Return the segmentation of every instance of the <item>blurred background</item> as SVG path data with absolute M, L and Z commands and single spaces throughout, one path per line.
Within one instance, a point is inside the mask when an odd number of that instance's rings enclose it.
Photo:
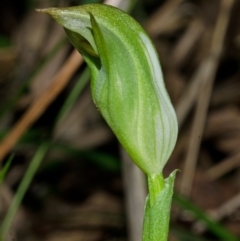
M 146 193 L 145 177 L 129 160 L 119 145 L 117 140 L 92 102 L 89 85 L 89 72 L 85 64 L 68 41 L 64 32 L 49 16 L 35 12 L 35 8 L 70 6 L 96 2 L 102 2 L 97 0 L 10 0 L 1 2 L 0 13 L 0 153 L 1 164 L 0 179 L 0 229 L 3 241 L 108 241 L 141 240 L 139 234 Z M 169 238 L 170 241 L 240 241 L 240 66 L 240 1 L 234 0 L 119 0 L 106 2 L 128 12 L 141 24 L 150 36 L 159 54 L 167 89 L 177 114 L 179 125 L 179 135 L 176 147 L 164 171 L 165 178 L 175 169 L 179 169 L 176 181 Z

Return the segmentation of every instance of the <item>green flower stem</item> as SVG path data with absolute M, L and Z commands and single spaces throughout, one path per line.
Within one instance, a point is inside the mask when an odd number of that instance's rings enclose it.
M 158 196 L 164 188 L 165 184 L 164 183 L 164 178 L 162 174 L 160 172 L 159 174 L 155 173 L 157 174 L 148 175 L 148 186 L 149 192 L 150 206 L 152 207 L 156 200 Z
M 168 235 L 170 216 L 171 205 L 173 192 L 174 181 L 177 170 L 174 170 L 168 178 L 164 179 L 162 174 L 153 174 L 148 177 L 149 189 L 149 194 L 146 200 L 144 220 L 143 231 L 143 241 L 168 241 Z

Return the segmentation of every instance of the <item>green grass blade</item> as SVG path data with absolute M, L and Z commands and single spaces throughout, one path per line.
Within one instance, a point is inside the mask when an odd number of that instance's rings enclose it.
M 42 59 L 24 83 L 19 89 L 14 96 L 13 95 L 5 105 L 0 111 L 0 118 L 1 118 L 10 111 L 11 111 L 15 104 L 19 98 L 24 92 L 27 88 L 27 87 L 31 82 L 34 78 L 39 72 L 58 52 L 63 46 L 66 42 L 66 38 L 60 40 L 54 47 L 46 57 Z
M 0 186 L 3 181 L 5 177 L 10 166 L 13 159 L 14 155 L 12 154 L 7 161 L 3 168 L 0 172 Z
M 73 157 L 79 158 L 83 157 L 96 164 L 100 167 L 113 172 L 118 172 L 121 170 L 121 166 L 119 160 L 113 156 L 99 151 L 94 150 L 88 151 L 82 150 L 80 149 L 67 144 L 56 141 L 46 140 L 42 140 L 40 136 L 42 133 L 42 131 L 37 129 L 30 129 L 21 139 L 18 144 L 21 145 L 27 145 L 31 144 L 34 147 L 40 145 L 43 141 L 49 143 L 50 147 L 56 149 L 57 149 L 64 152 L 66 154 Z M 8 131 L 1 132 L 0 130 L 0 139 L 1 139 L 5 136 Z
M 214 241 L 212 240 L 207 239 L 197 236 L 199 235 L 193 234 L 185 230 L 181 229 L 178 227 L 175 226 L 170 228 L 171 233 L 175 234 L 179 239 L 177 240 L 182 241 Z
M 29 166 L 20 184 L 9 209 L 0 228 L 0 239 L 1 241 L 5 240 L 6 236 L 7 235 L 10 228 L 12 222 L 17 211 L 26 192 L 38 168 L 47 151 L 49 147 L 49 145 L 44 143 L 38 149 Z
M 192 212 L 192 213 L 196 218 L 204 223 L 212 233 L 216 235 L 219 239 L 219 240 L 226 241 L 238 241 L 240 240 L 231 233 L 223 226 L 221 225 L 217 222 L 208 217 L 204 212 L 204 211 L 199 208 L 193 204 L 193 203 L 182 196 L 177 194 L 174 194 L 174 196 L 173 200 L 181 207 Z
M 51 148 L 55 148 L 65 152 L 72 156 L 77 157 L 83 157 L 91 161 L 101 167 L 102 167 L 107 170 L 114 172 L 118 172 L 121 170 L 121 166 L 119 161 L 115 157 L 111 156 L 111 155 L 96 151 L 83 151 L 68 145 L 56 142 L 52 142 L 51 144 Z
M 0 48 L 4 48 L 9 47 L 12 45 L 10 38 L 4 35 L 0 34 Z
M 85 69 L 77 81 L 74 87 L 68 97 L 65 101 L 56 119 L 56 122 L 58 122 L 65 117 L 82 92 L 87 83 L 90 77 L 90 72 L 88 68 L 85 68 Z

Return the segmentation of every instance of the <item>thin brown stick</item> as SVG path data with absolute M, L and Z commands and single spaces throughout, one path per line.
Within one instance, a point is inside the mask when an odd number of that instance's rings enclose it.
M 161 33 L 165 28 L 165 26 L 168 21 L 176 16 L 176 12 L 179 6 L 184 0 L 169 0 L 171 1 L 166 1 L 166 3 L 154 12 L 147 22 L 145 28 L 151 37 L 155 37 Z
M 239 193 L 233 197 L 229 200 L 217 208 L 213 210 L 209 210 L 207 213 L 207 214 L 210 218 L 214 220 L 219 221 L 231 215 L 239 209 L 240 205 L 240 193 Z M 199 234 L 204 232 L 208 228 L 202 222 L 198 221 L 197 221 L 193 223 L 192 228 L 195 232 Z
M 180 188 L 180 192 L 185 196 L 189 196 L 191 192 L 196 165 L 201 141 L 206 118 L 213 85 L 217 67 L 218 66 L 223 47 L 223 44 L 229 20 L 231 11 L 234 1 L 235 0 L 222 0 L 220 12 L 214 32 L 212 42 L 209 58 L 208 72 L 205 73 L 205 77 L 204 84 L 200 90 L 198 96 L 196 110 L 191 134 L 190 138 L 190 142 L 185 163 L 184 164 L 183 172 L 182 177 Z
M 209 169 L 206 173 L 207 178 L 212 181 L 215 180 L 228 172 L 234 169 L 235 168 L 240 166 L 240 152 L 238 152 L 233 155 L 227 158 L 220 163 Z
M 172 65 L 173 63 L 174 68 L 179 68 L 183 65 L 193 49 L 194 48 L 201 37 L 204 31 L 204 24 L 199 20 L 201 19 L 197 18 L 191 22 L 188 27 L 185 33 L 178 42 L 174 48 L 172 52 L 172 56 L 171 58 L 173 61 Z
M 240 206 L 240 192 L 237 194 L 229 200 L 217 208 L 209 212 L 211 217 L 218 221 L 230 215 L 236 211 Z
M 75 49 L 66 61 L 64 65 L 54 78 L 51 84 L 44 92 L 40 97 L 35 100 L 26 112 L 22 117 L 16 124 L 12 129 L 5 139 L 0 143 L 0 161 L 2 161 L 5 156 L 17 142 L 23 134 L 41 115 L 46 109 L 49 105 L 58 95 L 64 88 L 68 83 L 72 76 L 81 64 L 82 64 L 83 60 L 79 53 Z
M 184 91 L 180 100 L 177 104 L 175 109 L 176 111 L 178 122 L 179 129 L 180 129 L 189 112 L 193 106 L 196 102 L 196 100 L 199 94 L 199 91 L 208 79 L 209 72 L 210 74 L 215 65 L 215 58 L 210 54 L 200 65 L 195 72 L 189 84 Z

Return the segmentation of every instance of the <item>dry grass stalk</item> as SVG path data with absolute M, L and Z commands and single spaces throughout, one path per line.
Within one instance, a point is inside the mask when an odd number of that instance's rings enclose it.
M 62 91 L 69 81 L 77 69 L 83 61 L 81 57 L 77 51 L 73 51 L 62 67 L 53 79 L 51 84 L 46 90 L 39 98 L 35 100 L 23 116 L 16 124 L 11 130 L 5 139 L 1 142 L 0 147 L 0 161 L 2 161 L 5 156 L 17 142 L 19 139 L 25 132 L 41 115 L 46 109 L 49 105 L 58 95 Z
M 210 218 L 214 220 L 219 221 L 226 217 L 230 216 L 233 213 L 240 207 L 240 193 L 238 193 L 238 194 L 223 204 L 219 207 L 213 210 L 208 211 L 207 213 Z M 199 234 L 204 232 L 205 230 L 206 232 L 206 226 L 202 223 L 198 221 L 197 221 L 193 224 L 192 228 L 195 232 Z
M 214 166 L 208 170 L 207 170 L 206 174 L 207 178 L 211 181 L 213 181 L 217 179 L 228 172 L 234 169 L 235 168 L 240 166 L 240 151 L 236 153 L 227 158 L 220 163 Z
M 234 0 L 222 0 L 221 7 L 215 30 L 214 31 L 211 48 L 208 59 L 208 71 L 204 72 L 204 83 L 201 88 L 197 96 L 198 96 L 195 115 L 191 134 L 189 147 L 183 169 L 180 191 L 183 195 L 188 196 L 190 195 L 198 157 L 199 150 L 204 128 L 207 112 L 212 91 L 212 88 L 217 67 L 218 66 L 223 47 L 224 40 Z
M 185 62 L 188 56 L 189 56 L 193 49 L 196 45 L 204 31 L 204 26 L 202 21 L 198 18 L 196 18 L 189 24 L 188 28 L 185 32 L 181 39 L 180 39 L 176 45 L 173 50 L 172 56 L 173 62 L 174 67 L 177 68 L 181 67 Z
M 159 35 L 161 33 L 167 30 L 169 31 L 169 25 L 178 22 L 179 25 L 179 13 L 178 15 L 179 9 L 179 5 L 185 0 L 170 0 L 165 3 L 165 5 L 158 9 L 156 11 L 149 19 L 145 27 L 150 36 L 155 37 Z

